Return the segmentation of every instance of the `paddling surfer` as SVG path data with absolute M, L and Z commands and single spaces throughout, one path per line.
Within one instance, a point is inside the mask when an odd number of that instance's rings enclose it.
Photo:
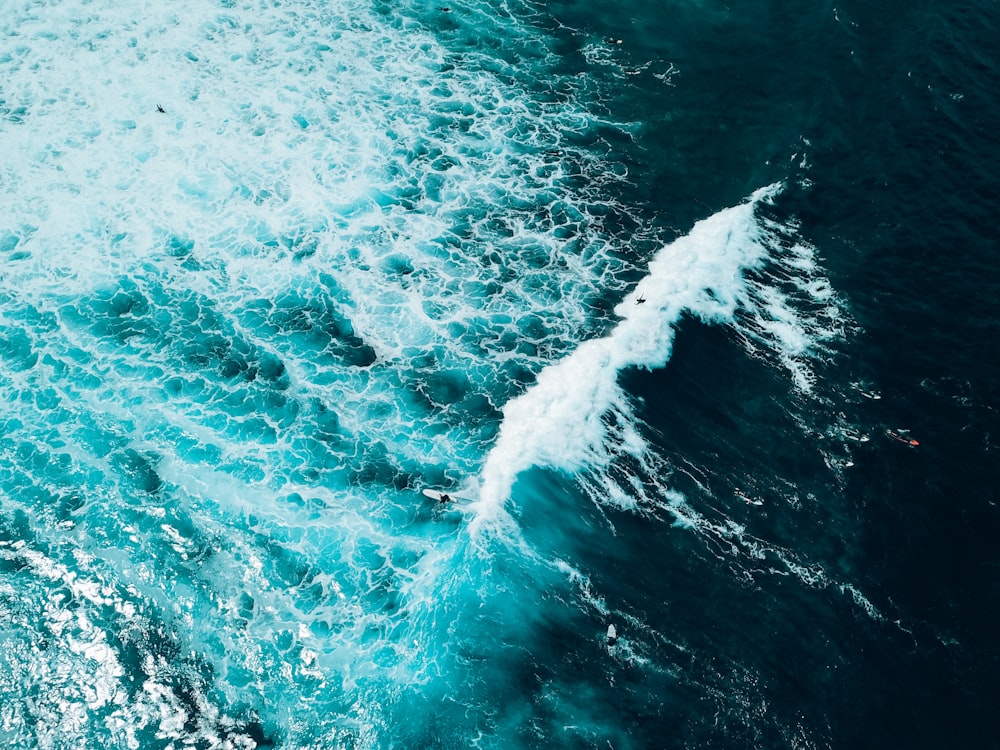
M 899 442 L 912 447 L 915 447 L 920 445 L 919 441 L 908 436 L 908 431 L 900 429 L 901 430 L 888 430 L 888 435 Z

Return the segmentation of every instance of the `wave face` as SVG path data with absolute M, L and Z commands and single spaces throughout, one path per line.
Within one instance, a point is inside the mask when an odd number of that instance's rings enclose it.
M 791 231 L 757 214 L 761 203 L 773 198 L 780 188 L 776 185 L 758 190 L 747 203 L 720 212 L 696 224 L 692 231 L 659 251 L 650 262 L 646 275 L 614 310 L 620 321 L 606 336 L 585 341 L 569 355 L 544 369 L 529 391 L 505 404 L 501 431 L 484 467 L 479 514 L 491 516 L 509 494 L 518 474 L 535 466 L 549 466 L 576 473 L 584 470 L 599 481 L 588 484 L 597 495 L 611 498 L 619 505 L 632 506 L 646 498 L 631 471 L 624 482 L 608 470 L 618 457 L 629 456 L 642 462 L 652 455 L 637 423 L 630 399 L 617 380 L 626 368 L 662 369 L 670 357 L 676 326 L 685 314 L 709 323 L 731 324 L 753 351 L 771 351 L 789 369 L 794 385 L 809 393 L 813 384 L 808 362 L 830 340 L 843 332 L 842 316 L 827 282 L 818 275 L 812 248 L 788 242 Z M 775 280 L 780 276 L 793 283 L 783 290 Z
M 564 71 L 556 46 L 527 6 L 496 15 L 471 6 L 454 13 L 354 2 L 26 2 L 4 5 L 0 137 L 10 157 L 0 167 L 0 405 L 4 442 L 0 481 L 0 737 L 18 747 L 532 747 L 625 739 L 629 720 L 587 713 L 587 692 L 556 689 L 531 644 L 574 628 L 600 648 L 609 610 L 571 561 L 519 532 L 516 480 L 535 466 L 556 469 L 574 492 L 623 508 L 663 505 L 694 524 L 675 493 L 653 480 L 656 459 L 619 377 L 629 369 L 662 367 L 670 357 L 675 328 L 685 316 L 729 327 L 752 354 L 771 360 L 801 394 L 812 388 L 810 360 L 844 325 L 812 250 L 768 211 L 782 185 L 768 186 L 667 242 L 621 199 L 630 177 L 616 153 L 633 131 L 593 103 L 595 82 Z M 443 512 L 419 494 L 425 486 L 449 489 L 472 502 Z

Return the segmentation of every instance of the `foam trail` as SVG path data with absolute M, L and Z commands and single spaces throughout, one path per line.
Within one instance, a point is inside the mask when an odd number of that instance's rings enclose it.
M 518 475 L 533 466 L 546 466 L 570 472 L 587 467 L 606 467 L 613 457 L 604 446 L 610 430 L 621 447 L 613 451 L 641 455 L 646 444 L 632 424 L 627 397 L 617 381 L 619 371 L 628 367 L 661 368 L 669 360 L 676 323 L 686 311 L 708 322 L 733 321 L 738 308 L 751 301 L 745 272 L 762 266 L 768 255 L 765 230 L 755 216 L 757 205 L 777 195 L 779 184 L 757 190 L 746 203 L 723 210 L 695 225 L 690 233 L 661 249 L 649 266 L 648 274 L 615 309 L 621 320 L 608 336 L 585 342 L 571 354 L 542 371 L 533 387 L 505 405 L 499 436 L 484 465 L 472 529 L 475 533 L 484 523 L 503 522 L 503 506 Z

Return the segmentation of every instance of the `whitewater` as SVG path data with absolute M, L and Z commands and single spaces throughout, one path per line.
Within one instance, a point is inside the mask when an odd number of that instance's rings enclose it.
M 529 653 L 532 625 L 558 615 L 591 618 L 596 649 L 613 617 L 574 565 L 521 537 L 518 481 L 534 468 L 555 471 L 589 499 L 636 512 L 664 506 L 693 529 L 701 523 L 667 485 L 618 376 L 629 368 L 659 369 L 669 360 L 675 329 L 685 317 L 729 327 L 747 349 L 786 373 L 791 387 L 809 395 L 812 362 L 846 324 L 813 249 L 770 210 L 783 185 L 762 186 L 741 204 L 716 211 L 675 238 L 655 233 L 620 196 L 630 177 L 615 143 L 629 143 L 640 125 L 612 121 L 592 100 L 594 81 L 563 73 L 531 7 L 394 8 L 362 2 L 86 2 L 15 1 L 0 20 L 0 141 L 8 157 L 0 167 L 0 412 L 4 436 L 0 479 L 0 735 L 10 747 L 503 747 L 523 716 L 498 689 L 511 675 L 509 654 Z M 419 495 L 425 486 L 453 491 L 469 501 L 445 512 Z M 618 736 L 608 727 L 585 736 Z

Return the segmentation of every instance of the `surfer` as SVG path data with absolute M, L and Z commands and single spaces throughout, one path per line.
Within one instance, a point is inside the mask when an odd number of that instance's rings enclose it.
M 618 636 L 616 628 L 614 624 L 609 624 L 607 632 L 607 645 L 610 647 L 616 644 L 618 640 Z
M 904 444 L 914 447 L 921 445 L 918 440 L 907 437 L 900 432 L 907 432 L 905 431 L 900 431 L 888 430 L 888 435 L 894 439 Z
M 640 295 L 635 301 L 636 306 L 637 305 L 645 303 L 646 301 L 645 297 Z
M 426 488 L 421 491 L 424 496 L 433 500 L 440 504 L 452 503 L 460 501 L 464 498 L 457 498 L 443 492 L 428 488 Z
M 160 113 L 165 113 L 165 110 L 161 105 L 157 104 L 157 112 Z

